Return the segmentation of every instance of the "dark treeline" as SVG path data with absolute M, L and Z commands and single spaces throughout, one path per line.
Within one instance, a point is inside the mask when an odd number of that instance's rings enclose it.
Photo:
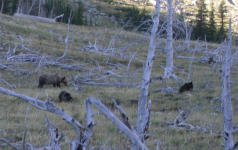
M 209 6 L 205 3 L 205 0 L 197 0 L 194 13 L 195 18 L 190 18 L 188 24 L 193 28 L 191 38 L 193 40 L 205 40 L 213 42 L 220 42 L 224 40 L 227 35 L 227 31 L 226 27 L 228 23 L 228 19 L 226 17 L 227 13 L 227 9 L 224 0 L 219 4 L 219 9 L 217 10 L 214 9 L 214 4 L 213 0 L 211 0 Z M 145 9 L 140 9 L 135 6 L 129 7 L 119 7 L 118 5 L 117 9 L 120 10 L 118 14 L 113 14 L 118 20 L 118 22 L 122 22 L 122 25 L 125 25 L 125 29 L 131 30 L 144 31 L 148 31 L 152 24 L 151 19 L 151 13 Z M 186 19 L 184 18 L 189 18 L 184 12 L 174 14 L 174 18 L 175 16 L 173 28 L 174 34 L 173 34 L 175 39 L 180 39 L 185 37 L 185 28 L 183 23 Z M 161 13 L 160 24 L 166 25 L 166 13 Z M 161 37 L 166 36 L 166 30 L 161 31 Z M 103 0 L 110 4 L 114 0 Z M 210 8 L 208 11 L 208 6 Z
M 192 39 L 198 39 L 216 42 L 220 42 L 224 40 L 227 35 L 227 31 L 226 26 L 228 23 L 226 16 L 227 12 L 227 7 L 226 9 L 225 1 L 223 0 L 221 2 L 219 5 L 219 8 L 217 12 L 215 12 L 214 8 L 214 4 L 213 0 L 210 1 L 210 11 L 208 11 L 207 6 L 205 2 L 205 0 L 198 0 L 196 4 L 197 4 L 197 10 L 196 19 L 192 22 L 195 22 L 192 24 L 194 28 L 192 34 Z M 217 21 L 216 23 L 215 18 L 220 21 Z
M 84 9 L 83 5 L 80 1 L 76 2 L 70 2 L 67 0 L 0 0 L 0 8 L 1 13 L 12 15 L 17 12 L 20 13 L 38 16 L 50 18 L 53 18 L 62 14 L 64 14 L 63 18 L 62 18 L 56 21 L 64 22 L 68 22 L 68 19 L 71 13 L 71 23 L 74 24 L 81 25 L 85 23 L 84 21 L 83 12 L 84 14 Z
M 73 2 L 68 0 L 0 0 L 0 11 L 3 13 L 12 15 L 17 12 L 20 13 L 50 18 L 53 18 L 64 13 L 64 17 L 57 20 L 58 21 L 67 23 L 69 17 L 72 11 L 72 16 L 71 23 L 79 25 L 86 24 L 85 18 L 84 14 L 85 10 L 82 1 Z M 193 28 L 191 39 L 194 40 L 198 39 L 210 41 L 214 42 L 218 42 L 223 41 L 227 34 L 227 20 L 226 16 L 227 10 L 224 0 L 219 4 L 219 9 L 215 11 L 213 0 L 211 0 L 209 6 L 205 3 L 205 0 L 198 0 L 196 4 L 196 11 L 194 12 L 195 16 L 189 23 Z M 117 13 L 112 14 L 121 25 L 127 30 L 145 31 L 149 31 L 152 24 L 151 19 L 151 13 L 145 9 L 140 9 L 135 6 L 131 7 L 121 7 L 119 6 L 115 8 L 118 10 Z M 185 38 L 185 28 L 182 23 L 186 20 L 187 16 L 184 15 L 187 13 L 178 13 L 173 16 L 175 17 L 173 29 L 174 33 L 174 38 L 176 39 Z M 166 14 L 162 14 L 160 20 L 160 24 L 166 25 Z M 161 31 L 161 36 L 166 35 L 166 31 Z M 104 0 L 104 1 L 112 4 L 113 0 Z M 208 12 L 208 6 L 210 8 Z

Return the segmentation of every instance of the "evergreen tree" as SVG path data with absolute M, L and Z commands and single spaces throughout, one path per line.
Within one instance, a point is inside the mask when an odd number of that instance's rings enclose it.
M 207 40 L 210 41 L 216 41 L 217 39 L 217 32 L 215 18 L 214 10 L 215 12 L 214 7 L 214 5 L 213 0 L 211 0 L 211 1 L 210 5 L 211 9 L 209 13 L 209 20 L 208 25 Z
M 206 34 L 207 30 L 207 19 L 206 21 L 208 14 L 208 12 L 206 6 L 205 0 L 198 0 L 196 4 L 197 6 L 198 11 L 196 15 L 195 25 L 192 37 L 195 39 L 199 38 L 200 39 L 205 39 Z
M 225 5 L 225 1 L 223 0 L 222 0 L 219 6 L 219 17 L 220 19 L 218 20 L 221 20 L 220 24 L 220 28 L 218 34 L 218 40 L 219 42 L 224 40 L 226 36 L 227 32 L 225 28 L 225 24 L 227 24 L 226 19 L 226 17 L 227 9 Z

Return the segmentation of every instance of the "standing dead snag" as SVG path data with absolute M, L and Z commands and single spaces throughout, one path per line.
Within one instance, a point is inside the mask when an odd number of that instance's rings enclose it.
M 137 121 L 137 125 L 136 123 L 137 129 L 137 133 L 141 141 L 144 142 L 144 138 L 146 125 L 149 119 L 149 111 L 147 108 L 147 99 L 148 95 L 149 85 L 151 74 L 152 67 L 154 58 L 155 51 L 156 33 L 158 29 L 159 22 L 160 8 L 160 0 L 157 0 L 156 3 L 156 8 L 155 13 L 153 19 L 153 25 L 150 40 L 147 57 L 143 75 L 141 84 L 141 88 L 139 98 L 138 104 Z
M 169 78 L 173 76 L 174 76 L 173 73 L 173 48 L 172 44 L 173 40 L 173 32 L 172 28 L 173 16 L 173 1 L 175 0 L 167 0 L 168 5 L 167 18 L 167 30 L 166 28 L 167 34 L 167 42 L 165 50 L 166 52 L 166 66 L 164 70 L 164 78 Z
M 233 132 L 232 115 L 232 107 L 230 93 L 230 78 L 231 60 L 231 42 L 232 38 L 231 29 L 231 18 L 229 21 L 229 33 L 227 45 L 227 48 L 225 52 L 225 59 L 222 65 L 222 73 L 221 77 L 222 87 L 222 99 L 224 118 L 224 140 L 223 147 L 224 145 L 224 150 L 230 150 L 234 148 L 233 135 L 232 130 Z
M 68 50 L 69 44 L 69 39 L 70 25 L 72 15 L 72 11 L 70 11 L 70 15 L 68 19 L 67 30 L 66 36 L 65 39 L 65 50 L 62 56 L 61 56 L 56 60 L 58 61 L 62 59 L 64 57 L 65 57 Z

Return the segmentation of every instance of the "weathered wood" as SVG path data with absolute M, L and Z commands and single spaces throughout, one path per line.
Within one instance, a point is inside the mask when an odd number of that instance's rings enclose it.
M 25 14 L 19 13 L 15 13 L 14 16 L 23 18 L 28 19 L 39 21 L 49 22 L 54 23 L 56 22 L 55 19 L 42 17 L 38 16 L 27 15 Z
M 156 3 L 156 8 L 155 13 L 153 19 L 153 25 L 151 33 L 150 42 L 149 44 L 147 57 L 146 61 L 143 75 L 141 85 L 140 93 L 138 103 L 137 119 L 136 130 L 139 137 L 141 141 L 144 141 L 144 133 L 146 125 L 147 119 L 148 121 L 147 100 L 149 88 L 149 83 L 150 81 L 152 68 L 153 62 L 155 55 L 156 37 L 156 33 L 158 29 L 159 22 L 160 8 L 160 0 L 157 0 Z
M 116 87 L 120 88 L 118 87 L 135 87 L 141 84 L 138 83 L 130 83 L 116 82 L 115 83 L 109 82 L 101 82 L 91 81 L 87 81 L 77 80 L 77 83 L 89 85 L 102 86 Z
M 229 33 L 227 47 L 225 53 L 225 60 L 222 65 L 222 78 L 221 76 L 222 84 L 222 97 L 221 95 L 222 103 L 222 107 L 224 115 L 224 144 L 224 150 L 231 150 L 234 146 L 233 135 L 232 130 L 233 132 L 232 115 L 232 107 L 230 93 L 230 78 L 231 60 L 231 42 L 232 38 L 231 27 L 231 18 L 229 21 Z
M 4 138 L 0 138 L 0 141 L 7 144 L 8 145 L 13 149 L 15 150 L 19 150 L 17 146 L 6 139 Z
M 69 40 L 70 26 L 72 14 L 72 9 L 70 12 L 70 15 L 68 19 L 67 30 L 66 37 L 65 38 L 65 42 L 64 40 L 65 44 L 65 49 L 63 55 L 58 58 L 57 61 L 61 60 L 64 56 L 65 58 L 67 51 L 68 53 L 69 45 Z
M 166 52 L 166 66 L 164 70 L 164 78 L 171 78 L 169 77 L 173 76 L 173 45 L 172 47 L 173 39 L 173 32 L 172 28 L 173 22 L 173 0 L 167 0 L 168 5 L 167 18 L 167 30 L 166 28 L 167 34 L 167 41 L 165 50 Z
M 113 100 L 114 106 L 119 110 L 123 123 L 130 129 L 132 129 L 131 125 L 130 125 L 128 116 L 127 116 L 125 111 L 124 111 L 122 107 L 119 106 L 115 100 L 114 98 Z
M 92 131 L 93 127 L 95 124 L 93 118 L 93 112 L 91 106 L 90 101 L 85 100 L 87 101 L 85 101 L 86 115 L 86 127 L 83 138 L 81 144 L 83 141 L 83 150 L 87 150 L 88 148 L 89 142 L 92 135 Z
M 49 149 L 52 150 L 61 150 L 60 145 L 59 143 L 61 139 L 62 139 L 64 135 L 63 133 L 59 134 L 59 129 L 49 122 L 48 118 L 46 117 L 45 119 L 46 125 L 48 129 L 49 133 Z
M 92 104 L 100 111 L 115 125 L 130 139 L 131 143 L 136 144 L 134 145 L 138 145 L 139 148 L 143 150 L 148 150 L 148 148 L 142 143 L 140 139 L 135 132 L 132 131 L 123 123 L 107 108 L 104 104 L 102 104 L 100 100 L 95 98 L 89 97 L 91 98 L 87 98 L 86 101 L 90 102 Z
M 4 88 L 2 87 L 0 87 L 0 93 L 7 95 L 13 96 L 21 99 L 26 101 L 36 108 L 42 110 L 50 112 L 60 117 L 73 127 L 75 131 L 79 136 L 80 134 L 80 129 L 84 129 L 84 126 L 79 123 L 79 122 L 69 115 L 67 114 L 62 110 L 56 107 L 52 102 L 48 101 L 43 101 L 36 98 L 34 98 L 21 94 L 15 92 Z
M 186 119 L 187 119 L 190 113 L 190 112 L 182 110 L 181 110 L 175 118 L 173 122 L 168 122 L 167 125 L 174 128 L 184 129 L 193 130 L 197 130 L 207 133 L 211 132 L 212 131 L 204 127 L 198 125 L 194 125 L 187 123 L 186 124 Z

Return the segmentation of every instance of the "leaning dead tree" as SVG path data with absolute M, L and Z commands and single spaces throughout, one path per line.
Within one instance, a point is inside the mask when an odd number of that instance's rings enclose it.
M 144 150 L 148 150 L 148 149 L 144 143 L 142 142 L 137 134 L 134 130 L 129 123 L 128 118 L 122 108 L 116 104 L 115 104 L 118 110 L 120 111 L 123 121 L 122 121 L 115 116 L 104 104 L 102 104 L 100 100 L 96 98 L 88 98 L 85 100 L 86 116 L 86 125 L 84 126 L 79 123 L 79 122 L 63 111 L 55 106 L 53 102 L 48 101 L 44 101 L 21 94 L 15 92 L 4 88 L 0 86 L 0 93 L 7 95 L 13 96 L 24 100 L 36 108 L 42 110 L 58 115 L 60 117 L 66 122 L 73 127 L 74 130 L 77 135 L 76 137 L 72 139 L 71 144 L 71 150 L 84 150 L 89 149 L 89 144 L 92 134 L 92 129 L 95 124 L 93 118 L 92 104 L 110 120 L 113 124 L 119 128 L 121 132 L 125 134 L 132 144 L 138 146 L 138 148 Z M 58 130 L 55 126 L 50 123 L 49 122 L 47 118 L 46 119 L 46 123 L 49 130 L 50 135 L 49 144 L 46 148 L 59 150 L 60 148 L 60 142 L 59 144 L 60 139 L 64 136 L 62 133 L 59 135 Z M 84 132 L 81 131 L 83 130 Z
M 173 39 L 173 32 L 172 28 L 173 22 L 173 1 L 175 0 L 167 0 L 168 5 L 167 18 L 167 30 L 166 28 L 167 34 L 167 43 L 165 48 L 166 54 L 166 66 L 164 70 L 164 74 L 163 78 L 169 78 L 174 76 L 173 73 L 173 45 L 172 47 Z
M 4 88 L 2 87 L 0 87 L 0 93 L 7 95 L 13 96 L 21 99 L 26 101 L 30 104 L 36 108 L 40 110 L 46 111 L 54 114 L 60 117 L 66 122 L 73 127 L 74 130 L 77 135 L 81 135 L 81 129 L 86 129 L 87 131 L 87 127 L 85 127 L 79 123 L 76 119 L 67 114 L 62 110 L 56 107 L 53 102 L 46 100 L 48 101 L 43 101 L 36 98 L 34 98 L 21 94 L 15 92 Z M 80 141 L 83 145 L 81 136 L 78 137 L 78 141 Z M 75 141 L 72 141 L 72 146 L 74 142 Z M 72 150 L 74 150 L 73 148 Z
M 222 65 L 222 72 L 221 76 L 222 86 L 222 95 L 221 95 L 223 107 L 222 107 L 224 115 L 224 121 L 223 119 L 224 127 L 224 140 L 223 147 L 224 145 L 224 150 L 232 150 L 234 146 L 233 135 L 232 130 L 233 132 L 232 115 L 232 108 L 230 92 L 230 80 L 231 62 L 231 43 L 232 39 L 231 26 L 231 18 L 229 21 L 229 34 L 227 44 L 227 48 L 225 52 L 225 59 Z
M 147 127 L 147 123 L 150 117 L 149 114 L 149 110 L 147 107 L 147 99 L 149 91 L 149 86 L 151 75 L 152 68 L 153 62 L 155 55 L 155 49 L 156 37 L 156 33 L 158 29 L 159 22 L 160 8 L 160 0 L 157 0 L 156 3 L 156 8 L 155 13 L 153 19 L 153 25 L 150 40 L 147 57 L 146 61 L 143 75 L 142 79 L 140 92 L 138 104 L 137 121 L 136 128 L 137 126 L 137 133 L 141 141 L 144 142 L 146 133 L 144 133 L 148 131 L 146 129 Z M 135 149 L 139 149 L 138 146 L 137 148 L 133 148 Z

